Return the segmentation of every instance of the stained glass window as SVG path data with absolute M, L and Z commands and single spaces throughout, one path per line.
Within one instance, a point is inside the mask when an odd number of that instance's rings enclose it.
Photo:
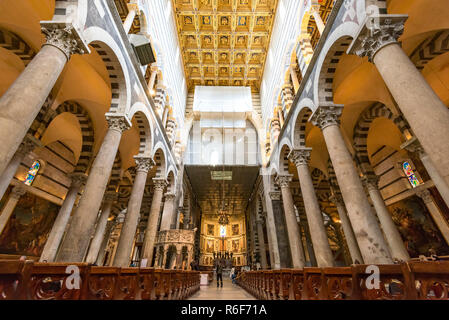
M 407 177 L 409 181 L 413 188 L 417 187 L 420 183 L 415 174 L 409 162 L 407 162 L 407 161 L 403 163 L 403 170 Z
M 24 182 L 26 185 L 31 186 L 41 166 L 39 161 L 35 161 L 29 170 L 27 174 L 26 178 Z

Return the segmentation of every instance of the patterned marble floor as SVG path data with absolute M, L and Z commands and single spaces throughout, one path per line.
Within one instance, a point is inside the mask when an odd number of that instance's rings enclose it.
M 189 300 L 255 300 L 255 298 L 248 293 L 237 285 L 233 285 L 230 279 L 224 279 L 223 283 L 223 287 L 217 288 L 215 279 L 207 286 L 201 286 L 199 291 L 192 296 Z

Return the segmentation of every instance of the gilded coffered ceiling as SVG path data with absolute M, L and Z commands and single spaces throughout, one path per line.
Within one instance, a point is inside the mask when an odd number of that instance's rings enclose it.
M 183 57 L 186 78 L 190 91 L 196 85 L 227 86 L 251 86 L 253 91 L 259 91 L 262 76 L 272 29 L 273 21 L 278 0 L 172 0 L 181 50 Z

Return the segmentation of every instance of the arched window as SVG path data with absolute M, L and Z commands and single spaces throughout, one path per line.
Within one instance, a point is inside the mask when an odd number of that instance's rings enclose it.
M 413 170 L 410 163 L 407 161 L 405 161 L 402 166 L 404 172 L 408 179 L 410 183 L 413 188 L 414 188 L 421 184 L 420 183 Z
M 26 178 L 24 182 L 26 185 L 31 186 L 36 177 L 41 165 L 39 161 L 35 161 L 29 170 L 27 174 Z

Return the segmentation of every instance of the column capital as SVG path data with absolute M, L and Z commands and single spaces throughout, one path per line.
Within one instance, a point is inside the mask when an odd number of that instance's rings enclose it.
M 373 62 L 374 57 L 379 50 L 390 44 L 398 42 L 398 38 L 403 34 L 405 21 L 406 21 L 409 15 L 391 14 L 382 14 L 380 15 L 374 15 L 367 17 L 363 23 L 362 23 L 358 33 L 350 47 L 347 53 L 357 55 L 361 57 L 368 57 L 369 61 Z
M 16 152 L 21 154 L 25 156 L 32 151 L 37 147 L 41 147 L 43 146 L 40 140 L 29 134 L 27 134 Z
M 80 54 L 89 53 L 90 51 L 85 41 L 81 37 L 79 31 L 71 24 L 54 22 L 50 21 L 41 21 L 41 32 L 45 35 L 47 42 L 43 45 L 50 45 L 55 47 L 61 50 L 65 55 L 68 61 L 73 54 Z
M 277 175 L 275 179 L 276 183 L 282 188 L 289 187 L 289 184 L 292 180 L 292 175 L 288 174 L 284 175 Z
M 136 164 L 136 172 L 143 172 L 148 173 L 155 164 L 154 160 L 150 157 L 140 156 L 134 156 L 134 157 Z
M 117 200 L 118 198 L 118 193 L 114 191 L 106 191 L 103 198 L 104 202 L 111 202 L 111 203 Z
M 294 149 L 289 153 L 288 158 L 289 159 L 294 163 L 296 167 L 303 166 L 308 166 L 309 161 L 311 156 L 312 148 L 303 147 L 303 148 Z
M 400 146 L 402 150 L 403 149 L 404 149 L 412 153 L 416 153 L 421 158 L 425 153 L 425 152 L 422 146 L 416 137 L 412 137 L 412 138 L 408 140 Z
M 17 200 L 26 193 L 26 189 L 22 186 L 21 185 L 18 185 L 14 186 L 11 192 L 10 197 L 14 198 L 12 199 L 17 199 Z
M 379 177 L 375 175 L 364 175 L 361 179 L 363 184 L 368 190 L 369 191 L 374 191 L 378 190 Z
M 168 184 L 167 180 L 163 178 L 153 178 L 154 191 L 155 190 L 157 190 L 163 192 L 163 191 Z
M 165 192 L 164 198 L 165 196 L 165 201 L 171 201 L 175 200 L 176 195 L 172 192 L 167 192 L 166 194 Z
M 426 204 L 429 203 L 433 202 L 433 199 L 429 190 L 424 188 L 421 189 L 416 191 L 416 195 L 421 198 Z
M 318 107 L 311 117 L 310 120 L 313 124 L 323 130 L 327 127 L 333 125 L 340 125 L 340 118 L 343 109 L 343 105 L 328 104 L 330 105 L 323 105 Z
M 269 193 L 270 199 L 273 200 L 280 200 L 281 193 L 278 191 L 272 191 L 270 192 Z
M 69 176 L 72 182 L 71 181 L 71 186 L 81 187 L 82 185 L 86 183 L 88 176 L 84 173 L 72 172 L 74 173 L 70 173 Z
M 107 113 L 106 115 L 105 113 L 106 121 L 107 119 L 109 129 L 116 130 L 122 133 L 126 130 L 130 129 L 132 125 L 131 121 L 124 115 L 123 114 Z

